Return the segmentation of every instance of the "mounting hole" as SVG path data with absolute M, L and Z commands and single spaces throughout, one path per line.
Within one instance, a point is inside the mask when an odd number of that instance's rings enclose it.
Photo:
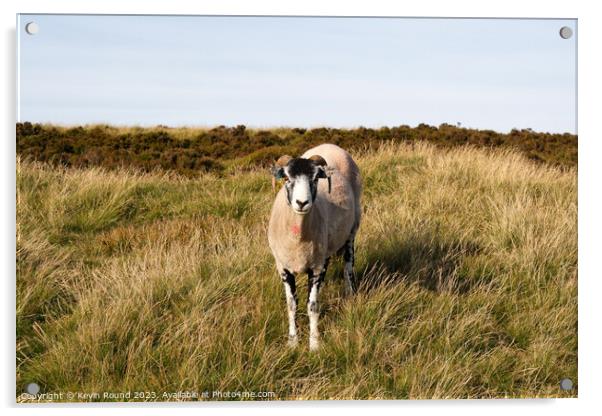
M 572 380 L 568 378 L 565 378 L 561 380 L 560 384 L 560 388 L 563 390 L 567 391 L 572 389 L 573 388 L 573 384 Z
M 37 23 L 33 22 L 30 22 L 25 25 L 25 31 L 30 35 L 34 35 L 38 33 L 39 31 L 39 26 Z
M 569 27 L 568 26 L 564 26 L 560 29 L 559 33 L 562 39 L 567 39 L 571 38 L 573 34 L 573 30 Z
M 36 395 L 38 394 L 40 390 L 40 386 L 36 383 L 29 383 L 26 387 L 26 392 L 32 395 Z

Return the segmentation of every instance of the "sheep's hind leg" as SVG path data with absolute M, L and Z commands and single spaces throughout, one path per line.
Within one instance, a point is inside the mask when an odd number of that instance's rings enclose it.
M 320 288 L 325 276 L 327 269 L 329 260 L 327 258 L 321 270 L 308 270 L 308 299 L 307 308 L 308 312 L 310 329 L 309 340 L 309 348 L 312 352 L 319 348 L 319 329 L 318 327 L 319 311 L 318 297 Z
M 343 255 L 344 259 L 344 277 L 346 285 L 346 295 L 349 296 L 356 292 L 356 281 L 354 271 L 354 262 L 355 258 L 354 249 L 354 240 L 355 236 L 354 235 L 344 244 L 344 251 Z
M 296 346 L 298 343 L 297 330 L 295 320 L 297 303 L 296 294 L 296 289 L 295 276 L 284 268 L 280 273 L 283 283 L 286 295 L 288 318 L 289 325 L 288 334 L 288 345 L 292 347 Z

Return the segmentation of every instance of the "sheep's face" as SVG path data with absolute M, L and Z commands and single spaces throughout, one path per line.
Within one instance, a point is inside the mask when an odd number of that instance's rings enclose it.
M 317 195 L 318 180 L 327 177 L 324 167 L 317 164 L 313 160 L 301 158 L 293 158 L 284 167 L 274 167 L 274 176 L 278 178 L 284 178 L 287 201 L 288 204 L 294 212 L 300 215 L 304 215 L 310 212 Z

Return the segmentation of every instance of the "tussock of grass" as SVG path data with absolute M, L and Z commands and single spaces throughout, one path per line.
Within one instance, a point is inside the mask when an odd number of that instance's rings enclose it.
M 267 172 L 258 169 L 219 177 L 209 174 L 193 180 L 167 174 L 141 174 L 131 171 L 59 169 L 31 162 L 18 162 L 17 311 L 17 395 L 29 382 L 36 381 L 44 391 L 158 391 L 274 391 L 279 399 L 565 397 L 577 394 L 559 390 L 560 379 L 567 377 L 577 382 L 577 194 L 576 171 L 535 164 L 509 150 L 488 151 L 465 147 L 446 151 L 421 144 L 413 146 L 387 145 L 355 154 L 365 181 L 364 216 L 358 237 L 356 265 L 361 284 L 357 296 L 344 299 L 341 262 L 334 260 L 321 295 L 322 348 L 314 355 L 307 350 L 307 316 L 302 306 L 299 313 L 301 346 L 292 350 L 286 347 L 286 319 L 284 295 L 266 241 L 266 225 L 273 197 Z M 306 278 L 299 277 L 299 298 L 305 298 Z

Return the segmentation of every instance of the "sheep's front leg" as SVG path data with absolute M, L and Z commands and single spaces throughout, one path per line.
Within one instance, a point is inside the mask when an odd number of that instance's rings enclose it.
M 298 344 L 297 332 L 295 320 L 296 310 L 297 305 L 295 276 L 284 268 L 280 273 L 283 283 L 286 297 L 289 326 L 288 335 L 288 343 L 292 348 Z
M 325 276 L 328 265 L 328 258 L 321 269 L 313 270 L 308 270 L 308 299 L 307 308 L 308 312 L 310 329 L 309 340 L 309 349 L 313 351 L 317 350 L 319 347 L 319 331 L 318 327 L 319 311 L 318 297 L 320 288 Z
M 354 235 L 345 243 L 344 250 L 344 277 L 346 284 L 346 295 L 348 296 L 354 294 L 356 291 L 356 284 L 354 270 L 354 259 L 355 255 L 354 250 Z

